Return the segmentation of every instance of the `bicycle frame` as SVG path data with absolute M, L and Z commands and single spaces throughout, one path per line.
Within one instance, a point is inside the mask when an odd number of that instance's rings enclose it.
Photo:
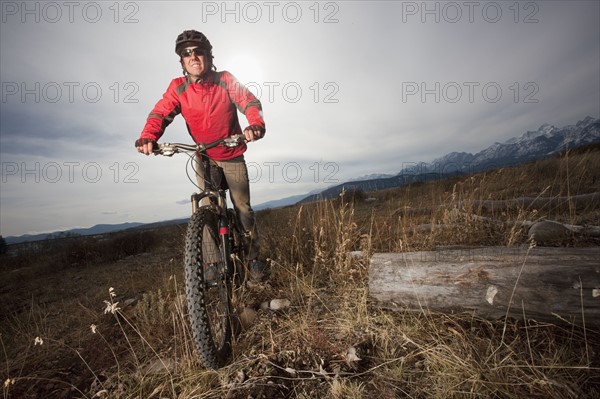
M 193 193 L 191 196 L 192 210 L 192 215 L 201 208 L 200 202 L 205 198 L 209 198 L 211 202 L 209 205 L 202 205 L 202 206 L 211 208 L 215 213 L 219 215 L 219 235 L 223 252 L 224 259 L 227 259 L 227 271 L 226 275 L 227 279 L 232 279 L 234 272 L 233 262 L 231 260 L 231 255 L 233 244 L 231 240 L 229 228 L 230 228 L 230 222 L 227 213 L 227 207 L 226 190 L 215 187 L 211 170 L 215 166 L 211 165 L 210 159 L 204 150 L 195 154 L 200 158 L 191 162 L 201 162 L 203 175 L 201 177 L 204 181 L 204 190 L 200 193 Z M 198 171 L 194 168 L 194 171 L 198 177 Z
M 231 253 L 234 246 L 231 240 L 229 228 L 230 222 L 227 212 L 227 198 L 226 191 L 220 187 L 215 187 L 212 177 L 211 169 L 216 166 L 211 164 L 210 159 L 206 151 L 219 145 L 224 145 L 228 147 L 235 147 L 245 140 L 244 134 L 238 134 L 206 144 L 202 143 L 194 145 L 175 143 L 167 143 L 159 144 L 156 153 L 168 156 L 181 152 L 194 152 L 196 159 L 192 159 L 192 168 L 197 178 L 199 172 L 196 168 L 197 163 L 202 163 L 202 175 L 201 177 L 204 181 L 204 189 L 199 193 L 194 193 L 191 195 L 192 215 L 198 211 L 202 207 L 210 207 L 219 217 L 219 230 L 222 246 L 226 252 L 224 255 L 227 260 L 231 259 Z M 232 262 L 227 262 L 227 273 L 230 278 L 234 272 Z M 207 205 L 201 205 L 202 199 L 209 198 L 211 204 Z
M 205 152 L 196 152 L 196 156 L 200 158 L 192 162 L 202 162 L 202 170 L 203 176 L 201 177 L 205 183 L 205 189 L 200 193 L 193 193 L 191 197 L 192 207 L 192 213 L 195 213 L 199 209 L 201 200 L 208 197 L 211 201 L 211 203 L 216 202 L 216 205 L 221 209 L 226 209 L 227 205 L 226 194 L 226 190 L 215 187 L 213 182 L 211 173 L 213 165 L 210 164 L 210 159 Z M 197 177 L 198 175 L 198 171 L 194 166 L 194 171 Z

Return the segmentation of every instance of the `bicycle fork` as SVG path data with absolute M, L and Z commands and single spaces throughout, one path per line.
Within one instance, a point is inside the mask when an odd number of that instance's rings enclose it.
M 219 235 L 221 243 L 221 247 L 223 252 L 224 259 L 226 259 L 227 275 L 228 280 L 234 275 L 233 264 L 231 255 L 231 251 L 230 230 L 229 221 L 225 215 L 221 214 L 219 218 Z
M 192 214 L 194 214 L 202 208 L 200 207 L 206 207 L 210 209 L 218 215 L 218 223 L 219 245 L 222 257 L 225 261 L 226 273 L 226 277 L 229 281 L 234 272 L 231 257 L 231 242 L 229 221 L 225 213 L 225 203 L 224 196 L 219 192 L 206 190 L 201 193 L 193 193 L 191 196 L 192 210 Z M 203 199 L 208 198 L 210 199 L 210 205 L 201 205 Z

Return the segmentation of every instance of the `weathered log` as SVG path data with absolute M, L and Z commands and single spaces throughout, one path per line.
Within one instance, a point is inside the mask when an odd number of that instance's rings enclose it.
M 509 200 L 477 200 L 473 201 L 473 206 L 480 206 L 489 211 L 499 211 L 511 209 L 525 208 L 529 209 L 562 206 L 582 206 L 595 207 L 600 204 L 600 192 L 577 195 L 557 197 L 521 197 Z
M 532 224 L 528 231 L 529 238 L 539 242 L 563 241 L 574 236 L 600 237 L 600 226 L 581 226 L 566 224 L 549 220 L 542 220 Z
M 369 296 L 384 307 L 396 309 L 468 312 L 483 318 L 494 319 L 506 316 L 558 323 L 566 321 L 581 326 L 600 328 L 600 247 L 586 248 L 469 247 L 409 253 L 377 253 L 372 256 L 369 271 Z
M 600 192 L 584 194 L 579 195 L 555 197 L 522 197 L 506 200 L 476 200 L 460 201 L 453 206 L 458 209 L 464 207 L 478 207 L 490 212 L 524 208 L 529 209 L 539 209 L 547 207 L 567 206 L 576 207 L 587 207 L 592 208 L 600 206 Z M 420 208 L 404 207 L 396 210 L 391 214 L 394 216 L 410 216 L 427 215 L 440 210 L 448 209 L 448 204 L 435 207 L 426 207 Z
M 581 237 L 600 238 L 600 226 L 581 226 L 561 223 L 556 221 L 546 220 L 534 221 L 509 222 L 506 224 L 519 224 L 524 227 L 528 227 L 528 233 L 529 239 L 539 243 L 556 242 L 564 241 L 572 237 Z M 464 226 L 464 223 L 442 224 L 420 224 L 415 227 L 415 232 L 424 233 L 460 228 Z M 489 218 L 473 215 L 467 215 L 472 220 L 483 223 L 494 224 L 500 226 L 503 222 Z

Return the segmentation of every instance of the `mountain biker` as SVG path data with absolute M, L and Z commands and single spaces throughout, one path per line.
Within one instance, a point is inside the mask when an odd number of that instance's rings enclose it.
M 243 133 L 248 141 L 253 141 L 263 138 L 265 131 L 261 102 L 228 71 L 217 71 L 213 63 L 212 45 L 204 34 L 195 30 L 186 30 L 176 37 L 175 52 L 179 57 L 184 76 L 172 80 L 162 98 L 158 101 L 149 115 L 140 137 L 135 143 L 138 152 L 149 155 L 152 151 L 154 145 L 177 114 L 182 113 L 190 135 L 196 143 L 206 143 L 237 134 Z M 251 207 L 248 173 L 243 154 L 248 147 L 243 143 L 235 148 L 220 146 L 207 150 L 212 163 L 222 168 L 229 189 L 232 202 L 244 230 L 248 245 L 247 260 L 249 258 L 250 278 L 256 281 L 262 280 L 266 274 L 266 265 L 258 259 L 259 253 L 258 233 L 255 223 L 254 213 Z M 201 162 L 195 162 L 199 189 L 204 190 L 204 182 L 202 177 Z M 238 118 L 237 110 L 244 114 L 249 124 L 242 132 Z

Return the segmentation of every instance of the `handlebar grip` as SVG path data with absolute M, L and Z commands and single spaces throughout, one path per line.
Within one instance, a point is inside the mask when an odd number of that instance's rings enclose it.
M 153 144 L 152 153 L 159 155 L 171 156 L 175 153 L 182 151 L 184 152 L 191 151 L 201 152 L 221 145 L 232 148 L 239 145 L 247 140 L 244 134 L 238 134 L 223 138 L 208 144 L 201 143 L 192 145 L 193 144 L 169 143 L 162 143 L 160 144 L 152 141 Z

